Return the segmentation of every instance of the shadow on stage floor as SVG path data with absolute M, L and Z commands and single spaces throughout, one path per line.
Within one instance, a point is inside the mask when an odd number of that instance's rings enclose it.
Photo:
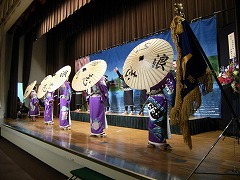
M 54 125 L 45 125 L 43 118 L 38 118 L 37 122 L 32 122 L 29 118 L 16 120 L 10 119 L 5 119 L 2 125 L 36 138 L 45 142 L 82 156 L 86 157 L 107 165 L 109 167 L 118 168 L 126 171 L 131 172 L 147 177 L 155 179 L 186 179 L 209 150 L 221 133 L 222 131 L 209 129 L 208 132 L 198 133 L 192 135 L 193 149 L 191 150 L 187 147 L 183 141 L 182 135 L 176 133 L 172 134 L 172 138 L 167 141 L 174 148 L 171 150 L 163 151 L 158 148 L 147 148 L 148 135 L 148 131 L 146 130 L 147 116 L 142 117 L 134 116 L 130 116 L 124 117 L 120 115 L 112 114 L 107 115 L 109 127 L 105 130 L 107 137 L 100 138 L 90 136 L 89 113 L 80 113 L 72 112 L 72 126 L 72 130 L 60 130 L 59 126 L 58 119 L 54 119 Z M 197 170 L 204 173 L 194 173 L 191 179 L 201 179 L 205 178 L 214 179 L 229 179 L 229 175 L 225 176 L 225 173 L 230 171 L 235 167 L 240 167 L 240 145 L 236 143 L 236 139 L 231 137 L 226 137 L 218 142 L 211 152 Z M 239 179 L 234 175 L 230 175 L 231 179 Z M 124 121 L 126 126 L 135 126 L 133 127 L 123 127 Z M 118 122 L 121 118 L 123 122 Z M 116 123 L 121 123 L 121 126 Z M 115 116 L 115 121 L 113 116 Z

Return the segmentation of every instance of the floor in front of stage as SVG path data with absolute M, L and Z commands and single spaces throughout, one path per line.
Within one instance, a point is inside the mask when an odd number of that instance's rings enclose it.
M 6 118 L 4 123 L 19 131 L 29 134 L 50 143 L 53 143 L 64 148 L 67 148 L 93 158 L 107 163 L 111 165 L 120 167 L 156 179 L 188 179 L 186 178 L 197 180 L 205 178 L 212 179 L 239 179 L 240 155 L 240 147 L 238 139 L 231 137 L 220 136 L 222 133 L 222 131 L 212 131 L 194 135 L 192 137 L 193 148 L 191 150 L 184 144 L 182 135 L 172 134 L 172 138 L 167 141 L 172 146 L 172 150 L 163 151 L 158 148 L 147 148 L 148 135 L 148 131 L 136 129 L 110 126 L 104 131 L 107 133 L 107 137 L 90 137 L 90 126 L 89 122 L 76 121 L 72 120 L 72 130 L 60 130 L 58 119 L 54 119 L 54 125 L 45 125 L 43 118 L 38 118 L 36 122 L 32 122 L 29 118 L 26 119 L 19 119 L 15 120 Z M 217 141 L 219 137 L 221 138 Z

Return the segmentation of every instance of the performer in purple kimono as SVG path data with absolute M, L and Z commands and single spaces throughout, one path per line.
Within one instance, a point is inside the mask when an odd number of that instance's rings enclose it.
M 59 89 L 60 105 L 59 123 L 61 129 L 66 130 L 70 130 L 71 128 L 71 123 L 70 110 L 70 106 L 72 91 L 70 85 L 71 84 L 67 81 L 65 81 L 60 87 Z
M 174 78 L 172 74 L 168 73 L 166 77 L 160 82 L 156 85 L 151 88 L 150 87 L 150 91 L 148 99 L 149 121 L 148 126 L 149 135 L 148 142 L 148 147 L 154 147 L 156 146 L 163 150 L 166 150 L 171 149 L 171 146 L 167 143 L 166 139 L 169 139 L 171 135 L 170 130 L 170 126 L 168 118 L 168 101 L 173 107 L 173 105 L 175 98 L 175 89 L 176 83 Z
M 36 121 L 36 116 L 40 115 L 39 108 L 39 101 L 37 97 L 36 88 L 35 86 L 31 92 L 29 98 L 30 96 L 30 105 L 29 116 L 30 116 L 32 121 Z
M 44 118 L 45 124 L 50 125 L 54 124 L 53 119 L 53 106 L 54 96 L 54 92 L 47 92 L 44 98 Z
M 108 92 L 106 84 L 103 77 L 92 87 L 92 91 L 91 94 L 89 98 L 90 114 L 91 135 L 92 136 L 105 137 L 106 135 L 105 131 L 103 130 L 107 128 L 107 122 L 105 112 L 104 103 L 108 97 Z

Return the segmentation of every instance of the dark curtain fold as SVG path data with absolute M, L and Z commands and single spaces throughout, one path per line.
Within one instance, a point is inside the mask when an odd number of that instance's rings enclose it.
M 53 33 L 51 32 L 47 34 L 47 42 L 46 47 L 47 45 L 46 52 L 46 75 L 52 75 L 58 70 L 59 66 L 59 42 L 58 37 Z
M 71 50 L 72 46 L 66 46 L 67 45 L 72 44 L 68 42 L 63 43 L 65 44 L 65 46 L 64 48 L 66 52 L 66 58 L 65 56 L 66 62 L 64 63 L 71 66 L 71 72 L 73 72 L 69 75 L 69 79 L 72 80 L 75 74 L 75 60 L 73 60 L 70 58 Z M 72 88 L 72 92 L 73 92 L 71 101 L 70 108 L 71 110 L 75 110 L 76 107 L 75 102 L 75 92 Z
M 49 32 L 47 35 L 47 39 L 46 61 L 46 75 L 52 75 L 60 68 L 59 65 L 59 39 L 57 35 L 58 34 L 52 33 L 54 32 Z M 57 117 L 58 117 L 59 106 L 58 105 L 58 100 L 59 99 L 55 98 L 54 105 L 54 116 Z M 58 95 L 58 91 L 56 89 L 55 94 L 56 95 Z
M 7 101 L 7 118 L 11 118 L 16 119 L 17 117 L 17 90 L 18 76 L 18 72 L 19 56 L 18 58 L 19 52 L 19 42 L 20 42 L 19 38 L 19 34 L 16 30 L 16 33 L 13 34 L 13 40 L 11 58 L 10 77 L 8 94 Z
M 30 82 L 29 83 L 29 79 L 31 68 L 32 53 L 33 45 L 35 35 L 36 34 L 32 31 L 25 34 L 24 41 L 24 51 L 23 68 L 22 80 L 23 86 L 23 91 L 25 91 L 25 90 Z

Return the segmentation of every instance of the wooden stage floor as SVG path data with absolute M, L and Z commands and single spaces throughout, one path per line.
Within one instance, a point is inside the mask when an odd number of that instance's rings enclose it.
M 176 180 L 181 179 L 187 179 L 199 163 L 208 152 L 223 131 L 212 131 L 199 134 L 192 136 L 193 148 L 191 151 L 184 143 L 181 135 L 172 134 L 172 138 L 167 141 L 173 148 L 172 150 L 164 151 L 157 148 L 147 148 L 148 130 L 143 130 L 128 128 L 114 126 L 110 126 L 104 131 L 107 133 L 107 137 L 90 137 L 90 122 L 72 121 L 72 130 L 60 130 L 58 119 L 54 119 L 54 125 L 45 125 L 43 118 L 38 118 L 36 122 L 32 122 L 28 119 L 19 119 L 15 120 L 11 119 L 5 119 L 4 124 L 24 133 L 29 134 L 46 142 L 53 143 L 59 146 L 84 154 L 89 157 L 95 158 L 114 166 L 118 166 L 143 175 L 157 179 L 172 179 Z M 240 169 L 240 146 L 237 138 L 223 136 L 218 142 L 206 158 L 189 179 L 198 180 L 206 178 L 209 179 L 220 179 L 224 180 L 231 179 L 240 179 L 239 173 Z

